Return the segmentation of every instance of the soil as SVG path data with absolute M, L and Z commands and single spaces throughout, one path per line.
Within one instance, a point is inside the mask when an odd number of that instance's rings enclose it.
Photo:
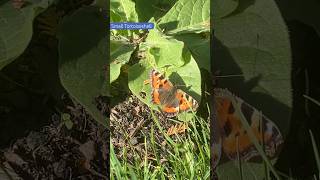
M 166 142 L 164 136 L 158 127 L 153 119 L 150 108 L 142 102 L 134 95 L 129 95 L 127 99 L 115 106 L 110 110 L 110 131 L 111 141 L 114 147 L 118 159 L 125 159 L 133 165 L 135 161 L 134 158 L 143 159 L 147 153 L 148 160 L 155 161 L 157 156 L 159 156 L 160 162 L 167 162 L 166 157 L 168 149 L 171 148 Z M 172 126 L 178 123 L 171 121 L 159 112 L 153 111 L 155 118 L 158 119 L 160 125 L 165 132 Z M 161 147 L 157 153 L 157 155 L 153 154 L 154 150 L 151 146 L 151 134 L 153 128 L 153 137 L 156 145 Z M 125 147 L 127 150 L 125 154 L 122 151 Z M 180 134 L 180 137 L 184 137 L 186 134 Z M 145 146 L 147 144 L 147 151 L 146 153 Z M 171 138 L 176 139 L 172 135 Z
M 49 125 L 45 126 L 39 131 L 31 131 L 27 136 L 17 140 L 8 148 L 2 150 L 0 156 L 2 167 L 11 168 L 23 179 L 108 179 L 107 174 L 109 174 L 109 145 L 108 141 L 109 137 L 109 131 L 90 117 L 83 108 L 78 104 L 74 106 L 68 106 L 72 128 L 68 129 L 66 124 L 58 114 L 53 114 Z M 107 107 L 105 102 L 103 102 L 103 98 L 99 98 L 100 103 L 99 107 Z M 100 109 L 107 114 L 107 109 Z

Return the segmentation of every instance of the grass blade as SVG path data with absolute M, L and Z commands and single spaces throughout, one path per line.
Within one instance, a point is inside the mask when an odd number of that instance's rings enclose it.
M 247 132 L 250 138 L 258 152 L 262 158 L 266 163 L 277 180 L 281 180 L 279 176 L 271 163 L 265 153 L 259 142 L 252 131 L 250 126 L 246 120 L 246 119 L 240 110 L 238 106 L 235 106 L 235 109 L 236 113 L 240 115 L 241 117 L 240 119 L 242 124 Z M 237 104 L 234 99 L 231 99 L 233 104 Z
M 311 130 L 309 130 L 310 135 L 312 143 L 313 148 L 316 161 L 316 163 L 318 168 L 319 176 L 318 176 L 320 180 L 320 162 L 319 153 L 316 142 L 315 141 L 313 134 Z
M 304 97 L 317 105 L 320 106 L 320 102 L 316 100 L 315 99 L 310 97 L 306 95 L 303 95 L 303 97 Z

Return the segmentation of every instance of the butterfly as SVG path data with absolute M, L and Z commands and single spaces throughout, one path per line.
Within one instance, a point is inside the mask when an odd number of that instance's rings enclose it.
M 271 159 L 275 157 L 281 148 L 283 142 L 283 138 L 280 131 L 276 125 L 269 119 L 252 106 L 247 103 L 240 98 L 236 96 L 226 89 L 216 88 L 214 90 L 214 102 L 215 114 L 212 120 L 213 127 L 211 129 L 213 132 L 213 143 L 211 148 L 213 168 L 216 168 L 222 156 L 223 152 L 229 160 L 237 160 L 239 156 L 242 160 L 247 161 L 256 158 L 260 156 L 242 123 L 241 118 L 244 117 L 249 124 L 251 130 L 259 143 L 263 145 L 266 156 Z M 243 116 L 237 113 L 236 108 L 240 110 Z
M 160 106 L 161 107 L 161 111 L 168 117 L 173 117 L 184 111 L 194 111 L 198 108 L 198 104 L 196 100 L 186 93 L 180 89 L 179 89 L 175 86 L 166 78 L 158 71 L 154 69 L 152 69 L 150 73 L 150 79 L 152 91 L 151 93 L 152 97 L 152 103 L 153 103 Z

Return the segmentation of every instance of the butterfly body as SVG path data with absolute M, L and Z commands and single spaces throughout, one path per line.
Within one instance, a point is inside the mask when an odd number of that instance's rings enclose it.
M 196 100 L 194 99 L 189 95 L 180 89 L 179 89 L 175 86 L 166 78 L 161 73 L 154 69 L 152 69 L 150 73 L 150 77 L 152 92 L 152 103 L 153 103 L 160 106 L 163 113 L 168 117 L 172 117 L 176 116 L 180 112 L 193 110 L 194 111 L 198 108 L 198 104 Z

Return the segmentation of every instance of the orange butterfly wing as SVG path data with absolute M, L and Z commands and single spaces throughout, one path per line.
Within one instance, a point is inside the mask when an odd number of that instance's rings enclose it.
M 273 158 L 279 150 L 283 142 L 282 136 L 279 130 L 274 123 L 256 110 L 255 108 L 248 104 L 238 97 L 235 96 L 226 89 L 221 89 L 217 88 L 215 91 L 215 104 L 217 116 L 217 121 L 220 123 L 216 123 L 223 132 L 221 145 L 224 152 L 228 157 L 229 159 L 233 160 L 237 159 L 237 153 L 239 152 L 241 159 L 248 160 L 258 156 L 259 154 L 242 124 L 241 119 L 241 115 L 237 114 L 235 110 L 235 106 L 239 107 L 242 113 L 250 125 L 251 130 L 259 142 L 260 144 L 264 144 L 266 154 L 269 158 Z
M 168 117 L 172 117 L 176 116 L 179 112 L 192 110 L 190 109 L 196 110 L 198 106 L 198 103 L 190 96 L 181 90 L 180 89 L 176 89 L 171 82 L 167 79 L 159 72 L 153 69 L 150 74 L 151 83 L 152 91 L 152 102 L 155 104 L 160 105 L 162 106 L 162 110 Z
M 182 111 L 187 111 L 191 110 L 195 111 L 198 107 L 198 104 L 196 100 L 195 100 L 189 95 L 182 91 L 183 90 L 178 89 L 176 95 L 176 97 L 179 101 L 179 110 Z

